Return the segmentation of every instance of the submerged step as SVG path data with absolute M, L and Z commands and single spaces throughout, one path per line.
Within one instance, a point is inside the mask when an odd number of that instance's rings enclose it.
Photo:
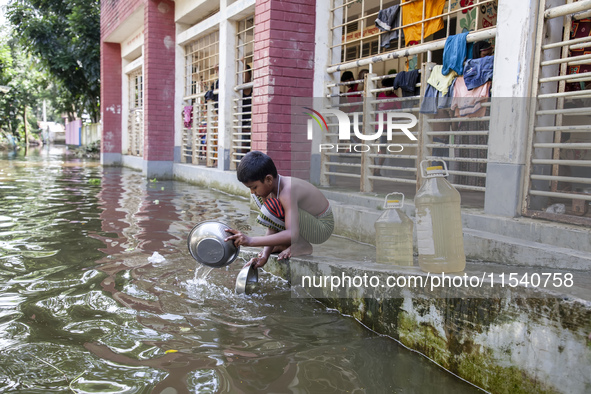
M 476 260 L 493 261 L 506 264 L 536 267 L 544 267 L 556 269 L 569 269 L 581 271 L 591 271 L 591 253 L 542 243 L 534 242 L 472 229 L 464 229 L 464 244 L 467 256 L 471 259 Z

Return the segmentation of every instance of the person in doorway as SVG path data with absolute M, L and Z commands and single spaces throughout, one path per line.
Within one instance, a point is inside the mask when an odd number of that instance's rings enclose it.
M 236 246 L 260 246 L 264 247 L 257 257 L 251 260 L 250 264 L 254 264 L 255 269 L 265 265 L 271 253 L 279 253 L 279 260 L 301 255 L 311 254 L 313 250 L 312 244 L 320 244 L 325 242 L 331 235 L 334 229 L 334 217 L 329 202 L 319 189 L 311 184 L 299 178 L 283 176 L 279 175 L 272 159 L 267 155 L 259 151 L 251 151 L 242 158 L 237 169 L 237 177 L 250 191 L 253 199 L 260 211 L 257 222 L 267 228 L 266 235 L 258 237 L 250 237 L 235 229 L 226 230 L 230 235 L 225 240 L 232 240 Z

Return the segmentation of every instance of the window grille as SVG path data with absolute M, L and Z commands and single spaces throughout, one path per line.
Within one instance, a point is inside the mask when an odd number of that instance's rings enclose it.
M 237 96 L 233 101 L 233 118 L 232 133 L 231 156 L 231 163 L 230 168 L 235 169 L 238 163 L 243 156 L 251 150 L 251 134 L 253 79 L 254 73 L 253 66 L 254 44 L 254 14 L 236 23 L 237 24 L 236 47 L 236 70 L 235 89 Z
M 219 32 L 215 31 L 193 41 L 185 46 L 185 86 L 184 103 L 182 112 L 183 122 L 183 131 L 181 160 L 185 163 L 204 165 L 211 167 L 217 166 L 218 158 L 218 89 L 219 67 Z

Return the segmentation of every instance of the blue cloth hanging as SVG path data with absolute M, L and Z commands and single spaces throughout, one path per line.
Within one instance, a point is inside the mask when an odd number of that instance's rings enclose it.
M 443 55 L 443 64 L 442 75 L 449 75 L 450 70 L 454 70 L 459 75 L 463 75 L 463 64 L 467 54 L 466 36 L 469 34 L 467 32 L 449 36 L 446 40 Z

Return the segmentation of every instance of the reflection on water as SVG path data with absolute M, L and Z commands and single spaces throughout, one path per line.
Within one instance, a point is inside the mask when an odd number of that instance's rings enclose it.
M 16 157 L 0 156 L 0 391 L 39 392 L 181 393 L 192 392 L 252 393 L 267 392 L 285 393 L 472 392 L 477 390 L 451 376 L 423 358 L 398 346 L 395 342 L 367 331 L 354 321 L 326 309 L 311 299 L 291 299 L 288 286 L 281 280 L 261 272 L 261 287 L 251 296 L 233 294 L 234 282 L 242 264 L 214 270 L 198 266 L 186 249 L 186 237 L 193 226 L 203 220 L 220 220 L 239 228 L 252 231 L 248 211 L 248 201 L 179 182 L 144 180 L 140 173 L 118 168 L 101 168 L 96 162 L 65 158 L 61 149 L 54 148 Z M 147 261 L 155 251 L 166 259 L 158 264 Z

